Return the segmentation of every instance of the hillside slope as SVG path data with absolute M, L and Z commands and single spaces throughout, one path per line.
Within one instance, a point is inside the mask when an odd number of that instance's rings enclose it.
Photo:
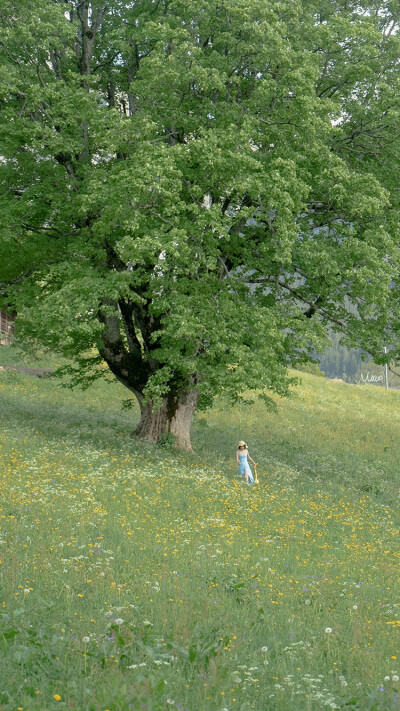
M 135 412 L 121 412 L 124 390 L 116 385 L 98 385 L 84 393 L 61 390 L 56 381 L 32 378 L 15 371 L 1 371 L 0 378 L 0 587 L 1 591 L 0 642 L 3 663 L 0 711 L 71 708 L 81 711 L 165 710 L 174 707 L 191 711 L 278 711 L 325 708 L 396 709 L 400 691 L 398 573 L 400 550 L 398 500 L 397 443 L 399 393 L 333 383 L 304 373 L 291 399 L 278 402 L 278 413 L 269 413 L 261 404 L 229 409 L 222 404 L 206 415 L 199 415 L 194 425 L 195 456 L 177 453 L 168 446 L 147 446 L 128 436 L 134 424 Z M 247 440 L 259 469 L 260 485 L 252 488 L 237 479 L 234 454 L 238 437 Z
M 234 451 L 237 439 L 244 439 L 248 442 L 253 458 L 269 471 L 278 471 L 282 464 L 291 467 L 300 477 L 306 475 L 319 485 L 330 486 L 338 483 L 395 498 L 400 484 L 400 392 L 367 385 L 360 386 L 340 383 L 304 373 L 297 373 L 300 382 L 292 391 L 292 397 L 284 400 L 275 397 L 277 412 L 270 412 L 260 403 L 229 409 L 225 406 L 215 407 L 213 411 L 198 419 L 194 440 L 197 450 L 207 448 L 225 457 L 229 447 Z

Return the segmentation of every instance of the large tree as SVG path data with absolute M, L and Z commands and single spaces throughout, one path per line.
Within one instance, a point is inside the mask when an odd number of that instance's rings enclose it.
M 4 302 L 17 310 L 20 337 L 76 360 L 76 379 L 87 382 L 101 372 L 102 362 L 138 400 L 142 412 L 137 434 L 155 441 L 170 431 L 179 446 L 190 448 L 190 424 L 195 408 L 208 406 L 219 391 L 236 400 L 246 387 L 285 394 L 288 386 L 287 367 L 319 344 L 328 326 L 344 331 L 347 341 L 379 354 L 387 335 L 395 295 L 394 276 L 398 259 L 398 178 L 399 44 L 395 3 L 371 0 L 131 0 L 0 0 L 1 111 L 0 116 L 0 284 Z

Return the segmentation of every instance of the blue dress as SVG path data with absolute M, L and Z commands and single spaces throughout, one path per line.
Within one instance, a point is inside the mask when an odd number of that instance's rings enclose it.
M 239 452 L 238 456 L 239 458 L 239 466 L 238 475 L 244 477 L 247 472 L 249 482 L 254 483 L 253 475 L 248 462 L 248 451 L 244 452 Z

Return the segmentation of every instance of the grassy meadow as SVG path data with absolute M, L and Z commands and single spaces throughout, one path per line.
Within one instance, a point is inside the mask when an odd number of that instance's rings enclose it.
M 0 711 L 71 709 L 79 711 L 167 710 L 210 711 L 357 709 L 361 711 L 400 708 L 400 562 L 399 463 L 400 391 L 335 383 L 303 372 L 290 400 L 276 398 L 278 413 L 269 412 L 260 404 L 229 409 L 220 401 L 211 412 L 197 415 L 193 427 L 194 456 L 175 452 L 169 445 L 146 446 L 130 436 L 138 413 L 120 409 L 126 394 L 119 384 L 96 384 L 85 392 L 61 389 L 58 382 L 6 370 L 0 374 Z M 258 466 L 259 485 L 252 487 L 237 479 L 235 452 L 238 438 L 245 439 Z M 12 350 L 0 348 L 0 363 L 14 362 Z

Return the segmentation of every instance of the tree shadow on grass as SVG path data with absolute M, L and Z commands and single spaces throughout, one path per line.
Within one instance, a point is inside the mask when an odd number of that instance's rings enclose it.
M 71 438 L 96 449 L 105 447 L 119 450 L 121 446 L 121 438 L 125 437 L 127 441 L 133 441 L 129 436 L 134 429 L 139 419 L 139 409 L 133 408 L 127 413 L 118 408 L 120 397 L 112 410 L 106 408 L 106 401 L 112 402 L 112 393 L 107 397 L 106 386 L 98 393 L 63 391 L 56 383 L 42 380 L 36 396 L 35 391 L 39 384 L 36 378 L 13 372 L 2 374 L 1 382 L 6 382 L 6 388 L 2 389 L 0 421 L 3 421 L 2 431 L 12 429 L 13 433 L 20 432 L 26 435 L 37 433 L 46 437 L 49 445 Z

